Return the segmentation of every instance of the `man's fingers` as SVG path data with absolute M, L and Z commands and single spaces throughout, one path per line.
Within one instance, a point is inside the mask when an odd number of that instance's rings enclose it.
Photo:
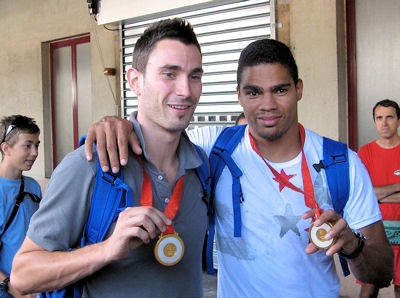
M 110 165 L 114 173 L 118 172 L 121 165 L 126 165 L 128 161 L 128 155 L 129 149 L 128 145 L 130 145 L 134 153 L 138 155 L 142 154 L 142 150 L 138 138 L 134 132 L 131 121 L 114 116 L 106 116 L 90 128 L 88 134 L 85 146 L 85 153 L 88 160 L 92 160 L 92 152 L 93 142 L 97 142 L 97 150 L 99 158 L 103 171 L 108 171 Z
M 326 251 L 326 255 L 329 256 L 331 256 L 340 251 L 344 243 L 344 240 L 340 238 L 338 238 L 334 245 L 333 245 Z
M 96 137 L 96 150 L 100 163 L 103 172 L 108 172 L 109 168 L 109 166 L 106 148 L 106 135 L 102 132 L 97 132 Z
M 152 207 L 130 207 L 123 211 L 120 215 L 120 217 L 127 217 L 127 221 L 129 222 L 129 225 L 139 226 L 143 226 L 145 228 L 150 230 L 155 229 L 162 232 L 165 231 L 165 226 L 173 223 L 164 213 L 157 209 Z
M 326 234 L 325 238 L 327 239 L 331 239 L 336 237 L 340 235 L 345 232 L 345 230 L 348 226 L 347 221 L 342 218 L 340 218 L 340 219 L 336 221 L 331 230 Z
M 303 220 L 304 219 L 313 218 L 315 215 L 315 209 L 310 209 L 312 210 L 309 210 L 302 215 Z
M 117 126 L 116 131 L 117 129 L 117 137 L 119 153 L 120 161 L 121 165 L 126 165 L 128 161 L 128 145 L 131 145 L 132 151 L 139 156 L 142 152 L 138 138 L 134 132 L 132 122 L 128 120 L 124 119 L 116 119 L 119 121 L 116 121 Z
M 324 223 L 329 222 L 333 224 L 341 218 L 334 210 L 329 210 L 331 209 L 324 211 L 315 221 L 314 225 L 317 226 L 319 226 Z
M 354 237 L 352 232 L 348 225 L 347 221 L 334 211 L 332 210 L 326 210 L 313 222 L 314 226 L 320 226 L 324 223 L 329 223 L 333 226 L 324 237 L 327 240 L 331 239 L 335 239 L 335 243 L 326 251 L 326 255 L 330 256 L 338 252 L 345 246 L 354 246 Z M 311 242 L 306 248 L 306 253 L 310 254 L 315 252 L 317 249 Z M 302 217 L 305 219 L 313 216 L 313 209 L 304 213 Z
M 85 142 L 84 147 L 85 145 L 85 155 L 88 161 L 91 161 L 93 157 L 92 151 L 93 149 L 93 144 L 95 140 L 95 132 L 94 127 L 91 127 L 88 132 Z
M 142 154 L 142 149 L 138 138 L 136 134 L 132 133 L 129 134 L 129 140 L 128 138 L 129 144 L 132 150 L 135 154 L 140 155 Z M 122 165 L 122 162 L 121 163 Z
M 162 232 L 164 232 L 166 228 L 167 225 L 171 225 L 173 223 L 172 222 L 164 213 L 157 209 L 152 207 L 147 207 L 147 210 L 143 214 L 147 217 L 141 223 L 143 227 L 151 227 L 158 230 L 157 231 L 153 233 L 158 234 L 158 231 Z M 156 236 L 155 234 L 154 237 Z
M 106 158 L 108 153 L 108 159 L 111 165 L 111 168 L 113 173 L 117 173 L 119 172 L 119 168 L 120 166 L 118 153 L 116 136 L 115 131 L 113 127 L 107 124 L 105 126 L 106 144 L 105 148 L 108 152 L 105 152 Z M 103 166 L 102 161 L 101 159 L 100 161 L 102 166 Z M 99 152 L 100 148 L 98 148 Z
M 316 252 L 317 250 L 318 252 L 318 249 L 314 244 L 310 242 L 306 248 L 305 250 L 307 254 L 312 254 Z
M 140 227 L 129 227 L 131 228 L 127 228 L 125 232 L 128 234 L 130 238 L 137 238 L 141 240 L 144 243 L 148 244 L 152 238 L 151 239 L 149 232 L 144 229 Z M 131 239 L 136 241 L 133 242 L 137 242 L 137 240 L 138 239 Z M 136 245 L 132 248 L 136 248 L 138 246 Z
M 127 164 L 128 160 L 128 134 L 120 129 L 118 129 L 117 132 L 117 137 L 119 156 L 119 163 L 123 166 L 125 166 Z

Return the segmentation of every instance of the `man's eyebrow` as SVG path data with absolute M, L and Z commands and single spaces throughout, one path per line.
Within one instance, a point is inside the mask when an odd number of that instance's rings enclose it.
M 183 68 L 177 65 L 172 65 L 166 64 L 168 65 L 161 66 L 160 69 L 176 70 L 180 70 Z
M 241 88 L 244 90 L 251 90 L 259 92 L 263 90 L 260 86 L 254 85 L 245 85 Z
M 191 72 L 192 73 L 204 73 L 204 71 L 202 67 L 198 67 L 194 68 Z
M 272 86 L 270 89 L 273 90 L 284 88 L 292 86 L 291 85 L 291 83 L 289 82 L 285 83 L 283 83 Z
M 182 70 L 182 67 L 177 65 L 172 65 L 166 64 L 168 65 L 161 66 L 160 69 L 175 70 Z M 197 67 L 193 69 L 192 68 L 191 73 L 204 73 L 204 71 L 202 67 Z

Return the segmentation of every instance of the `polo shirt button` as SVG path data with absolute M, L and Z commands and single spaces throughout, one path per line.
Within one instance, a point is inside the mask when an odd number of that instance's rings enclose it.
M 158 175 L 158 180 L 163 180 L 163 176 L 162 175 Z

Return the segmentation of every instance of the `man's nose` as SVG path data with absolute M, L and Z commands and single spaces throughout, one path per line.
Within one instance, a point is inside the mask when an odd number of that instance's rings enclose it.
M 188 77 L 184 76 L 180 76 L 176 84 L 176 95 L 184 98 L 190 97 L 191 93 L 190 81 Z
M 34 146 L 33 146 L 31 150 L 31 155 L 35 156 L 36 158 L 38 155 L 38 147 Z
M 265 92 L 262 97 L 262 105 L 261 105 L 264 110 L 272 110 L 277 108 L 277 103 L 275 98 L 273 94 L 269 92 Z

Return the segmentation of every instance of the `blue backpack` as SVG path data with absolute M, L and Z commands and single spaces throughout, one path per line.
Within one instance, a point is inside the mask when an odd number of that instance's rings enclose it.
M 133 207 L 133 194 L 130 188 L 124 181 L 124 169 L 122 166 L 119 173 L 115 174 L 110 171 L 106 173 L 102 171 L 99 159 L 97 157 L 97 168 L 94 189 L 92 194 L 91 203 L 88 220 L 84 227 L 81 242 L 81 247 L 103 241 L 110 226 L 118 217 L 120 213 L 128 207 Z M 198 146 L 193 144 L 199 157 L 203 163 L 195 170 L 202 184 L 204 193 L 203 199 L 208 197 L 211 192 L 211 183 L 209 167 L 204 153 Z M 54 298 L 65 297 L 78 298 L 82 296 L 83 292 L 83 283 L 79 281 L 62 289 L 51 292 L 41 293 L 39 297 Z M 85 141 L 85 137 L 82 137 L 79 143 L 80 147 Z
M 241 237 L 241 215 L 240 204 L 243 199 L 242 189 L 240 183 L 240 178 L 243 174 L 231 156 L 233 152 L 243 137 L 247 125 L 240 125 L 225 128 L 218 137 L 211 151 L 209 158 L 211 170 L 212 182 L 212 199 L 214 196 L 215 188 L 223 170 L 227 165 L 232 177 L 232 198 L 234 221 L 234 237 Z M 347 202 L 349 194 L 349 174 L 348 149 L 346 144 L 324 137 L 323 140 L 323 160 L 313 166 L 318 172 L 322 169 L 325 169 L 330 193 L 332 197 L 334 210 L 342 216 L 344 208 Z M 207 273 L 212 274 L 216 273 L 213 267 L 213 245 L 215 230 L 215 210 L 210 199 L 209 222 L 209 228 L 206 251 Z M 340 262 L 345 276 L 349 275 L 350 273 L 346 260 L 340 256 Z

